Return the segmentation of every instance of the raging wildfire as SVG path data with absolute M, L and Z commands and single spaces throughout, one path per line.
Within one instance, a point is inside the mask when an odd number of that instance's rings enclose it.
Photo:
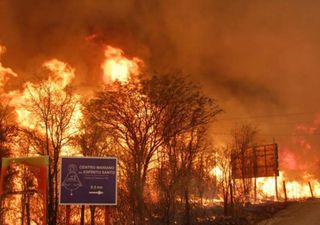
M 196 183 L 204 184 L 204 175 L 209 176 L 201 164 L 208 163 L 207 157 L 212 157 L 206 137 L 209 125 L 221 111 L 215 100 L 208 98 L 201 93 L 200 89 L 181 75 L 152 75 L 148 77 L 131 72 L 132 66 L 118 59 L 122 55 L 115 55 L 113 59 L 107 58 L 104 66 L 105 76 L 109 76 L 115 81 L 105 85 L 90 98 L 85 99 L 74 93 L 68 85 L 74 76 L 74 71 L 67 65 L 57 60 L 53 60 L 43 64 L 46 70 L 47 80 L 41 80 L 37 83 L 25 83 L 23 91 L 15 91 L 5 95 L 7 102 L 2 109 L 3 118 L 2 147 L 9 143 L 10 126 L 15 126 L 19 132 L 14 135 L 16 146 L 1 149 L 2 155 L 16 157 L 23 156 L 48 155 L 50 168 L 48 178 L 48 224 L 65 224 L 64 207 L 58 205 L 59 169 L 59 157 L 63 155 L 105 156 L 117 156 L 119 160 L 118 198 L 119 203 L 117 209 L 112 209 L 112 217 L 115 224 L 140 224 L 153 223 L 157 220 L 170 224 L 177 221 L 177 212 L 181 211 L 186 224 L 191 224 L 193 196 L 197 187 Z M 12 180 L 12 188 L 6 188 L 2 200 L 2 207 L 12 201 L 22 207 L 16 206 L 17 214 L 3 207 L 2 214 L 3 224 L 10 223 L 20 218 L 21 223 L 45 223 L 39 211 L 30 204 L 37 196 L 28 192 L 33 189 L 32 184 L 20 185 L 27 179 L 23 168 L 16 168 L 7 173 L 3 180 Z M 91 224 L 102 221 L 94 215 L 99 215 L 99 207 L 90 206 Z M 71 223 L 79 219 L 84 222 L 85 210 L 72 216 Z M 7 119 L 8 114 L 14 114 L 15 120 L 9 125 Z M 4 78 L 9 74 L 5 72 L 1 74 Z M 179 197 L 182 204 L 176 204 Z M 157 204 L 162 208 L 154 208 Z M 114 79 L 118 75 L 120 80 Z M 180 210 L 178 205 L 184 206 Z
M 144 2 L 139 0 L 107 1 L 59 1 L 52 3 L 34 0 L 28 4 L 20 0 L 0 1 L 0 201 L 0 225 L 75 225 L 103 225 L 234 225 L 281 224 L 282 212 L 291 214 L 304 206 L 314 213 L 320 196 L 319 171 L 320 165 L 319 142 L 320 118 L 319 109 L 314 103 L 319 102 L 318 85 L 318 52 L 314 52 L 315 25 L 305 15 L 314 14 L 298 0 L 291 4 L 269 2 L 249 5 L 243 1 L 179 1 L 175 6 L 167 1 Z M 70 165 L 67 173 L 71 182 L 62 179 L 62 157 L 85 158 L 115 158 L 117 163 L 116 167 L 101 166 L 106 174 L 112 174 L 111 168 L 116 168 L 116 204 L 77 204 L 65 205 L 61 200 L 63 186 L 72 186 L 70 196 L 82 186 L 77 165 Z M 92 182 L 91 194 L 102 195 L 106 190 Z M 284 19 L 282 9 L 287 9 L 289 19 Z M 312 214 L 312 221 L 319 221 Z M 100 171 L 85 171 L 94 174 Z
M 118 205 L 110 208 L 111 224 L 186 224 L 220 224 L 222 215 L 229 216 L 225 223 L 242 224 L 251 223 L 245 215 L 247 208 L 243 205 L 252 202 L 253 185 L 258 185 L 251 179 L 246 177 L 239 181 L 231 178 L 231 152 L 244 151 L 255 144 L 257 129 L 250 125 L 242 125 L 231 131 L 231 143 L 233 147 L 216 148 L 208 135 L 222 110 L 215 100 L 204 95 L 199 86 L 191 82 L 189 78 L 181 74 L 148 74 L 135 64 L 138 60 L 131 61 L 124 56 L 121 50 L 108 46 L 106 51 L 113 50 L 112 54 L 107 54 L 103 67 L 105 84 L 90 96 L 82 96 L 76 93 L 76 88 L 69 85 L 75 77 L 75 71 L 67 64 L 55 59 L 44 63 L 40 80 L 34 83 L 28 82 L 23 85 L 23 90 L 15 90 L 8 93 L 2 90 L 1 122 L 1 157 L 21 157 L 41 155 L 49 155 L 48 197 L 37 191 L 38 179 L 35 174 L 22 164 L 15 165 L 2 175 L 1 224 L 100 224 L 105 223 L 104 208 L 100 206 L 73 206 L 69 208 L 59 205 L 60 168 L 59 163 L 61 156 L 115 156 L 119 158 L 118 185 Z M 1 75 L 4 87 L 8 76 L 12 75 L 12 70 L 2 66 Z M 268 191 L 263 193 L 264 189 L 260 189 L 259 201 L 268 200 Z M 224 202 L 224 213 L 214 212 L 219 208 L 220 202 Z

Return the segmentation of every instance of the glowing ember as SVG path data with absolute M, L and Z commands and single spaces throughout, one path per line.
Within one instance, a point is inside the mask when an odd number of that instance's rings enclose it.
M 142 61 L 138 58 L 135 57 L 130 60 L 124 56 L 124 52 L 120 49 L 109 46 L 108 45 L 105 51 L 105 60 L 102 65 L 102 70 L 103 68 L 104 75 L 103 79 L 105 83 L 107 83 L 111 81 L 115 81 L 117 80 L 121 82 L 127 82 L 131 75 L 137 75 L 140 73 L 140 69 L 139 65 L 141 65 Z

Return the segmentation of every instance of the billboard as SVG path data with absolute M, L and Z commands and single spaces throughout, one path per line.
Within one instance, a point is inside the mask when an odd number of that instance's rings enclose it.
M 47 206 L 46 202 L 47 194 L 48 171 L 49 160 L 48 156 L 37 156 L 33 157 L 29 157 L 9 158 L 2 158 L 1 179 L 0 191 L 0 195 L 4 194 L 8 195 L 18 193 L 22 194 L 30 191 L 35 191 L 40 194 L 43 200 L 44 204 L 43 211 L 44 218 L 42 221 L 43 224 L 46 224 L 46 206 Z M 5 183 L 9 172 L 10 168 L 14 166 L 18 166 L 23 165 L 26 169 L 30 171 L 30 176 L 38 182 L 34 182 L 34 186 L 29 187 L 33 189 L 27 190 L 22 190 L 19 192 L 15 192 L 11 193 L 11 190 L 7 190 Z
M 60 194 L 60 204 L 69 205 L 75 204 L 88 205 L 117 205 L 117 158 L 107 157 L 61 157 L 61 165 Z
M 233 152 L 231 157 L 232 167 L 232 177 L 235 179 L 262 177 L 279 176 L 278 159 L 278 148 L 277 144 L 270 144 L 268 145 L 264 145 L 251 147 L 239 152 Z

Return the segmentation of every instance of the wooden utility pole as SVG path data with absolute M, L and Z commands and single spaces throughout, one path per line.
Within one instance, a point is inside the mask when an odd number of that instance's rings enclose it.
M 253 147 L 253 152 L 254 168 L 254 203 L 256 203 L 257 197 L 257 184 L 256 180 L 257 174 L 257 160 L 256 149 L 257 148 Z
M 274 145 L 274 167 L 275 183 L 275 201 L 278 201 L 278 186 L 277 182 L 278 170 L 278 149 L 277 145 L 275 141 L 275 139 L 273 139 Z

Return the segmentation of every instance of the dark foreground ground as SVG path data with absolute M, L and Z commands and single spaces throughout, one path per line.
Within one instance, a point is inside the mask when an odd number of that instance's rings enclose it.
M 266 202 L 268 203 L 254 204 L 248 204 L 245 206 L 239 206 L 235 207 L 233 212 L 233 216 L 223 216 L 223 207 L 216 205 L 212 207 L 201 207 L 193 206 L 192 211 L 192 219 L 190 224 L 195 225 L 258 225 L 261 221 L 265 221 L 276 216 L 280 211 L 285 211 L 292 206 L 298 204 L 303 204 L 296 202 L 286 202 L 288 203 L 280 202 Z M 182 210 L 175 219 L 174 224 L 183 224 L 185 219 Z M 151 224 L 156 225 L 164 225 L 163 221 L 154 219 Z M 261 225 L 272 225 L 268 223 L 262 223 Z M 320 225 L 320 219 L 319 222 L 317 225 Z M 310 202 L 308 201 L 302 201 L 305 202 Z M 319 214 L 320 216 L 320 209 Z
M 260 222 L 258 225 L 320 225 L 320 201 L 319 199 L 317 200 L 312 200 L 301 202 L 297 202 L 294 204 L 289 205 L 286 209 L 282 210 L 277 213 L 271 218 Z
M 232 217 L 227 217 L 219 216 L 212 221 L 205 223 L 198 223 L 204 225 L 266 225 L 320 225 L 320 199 L 306 199 L 308 200 L 295 201 L 291 201 L 286 203 L 282 202 L 271 202 L 262 204 L 252 205 L 248 205 L 240 209 L 236 216 Z
M 233 216 L 223 216 L 223 207 L 218 205 L 210 207 L 200 206 L 193 205 L 191 213 L 191 219 L 188 224 L 195 225 L 320 225 L 320 199 L 304 199 L 306 200 L 282 202 L 273 202 L 273 201 L 257 204 L 248 204 L 244 206 L 239 205 L 233 208 Z M 185 224 L 185 219 L 182 207 L 176 215 L 174 221 L 171 221 L 171 224 Z M 167 224 L 160 220 L 160 216 L 156 216 L 150 220 L 148 224 L 157 225 Z
M 241 207 L 236 208 L 234 213 L 235 215 L 231 217 L 217 216 L 214 220 L 207 223 L 200 224 L 203 225 L 210 225 L 208 224 L 215 225 L 255 225 L 259 223 L 261 221 L 272 218 L 277 213 L 283 210 L 284 210 L 292 204 L 295 204 L 292 202 L 285 203 L 281 202 L 267 202 L 269 203 L 256 204 L 252 205 L 248 205 Z

